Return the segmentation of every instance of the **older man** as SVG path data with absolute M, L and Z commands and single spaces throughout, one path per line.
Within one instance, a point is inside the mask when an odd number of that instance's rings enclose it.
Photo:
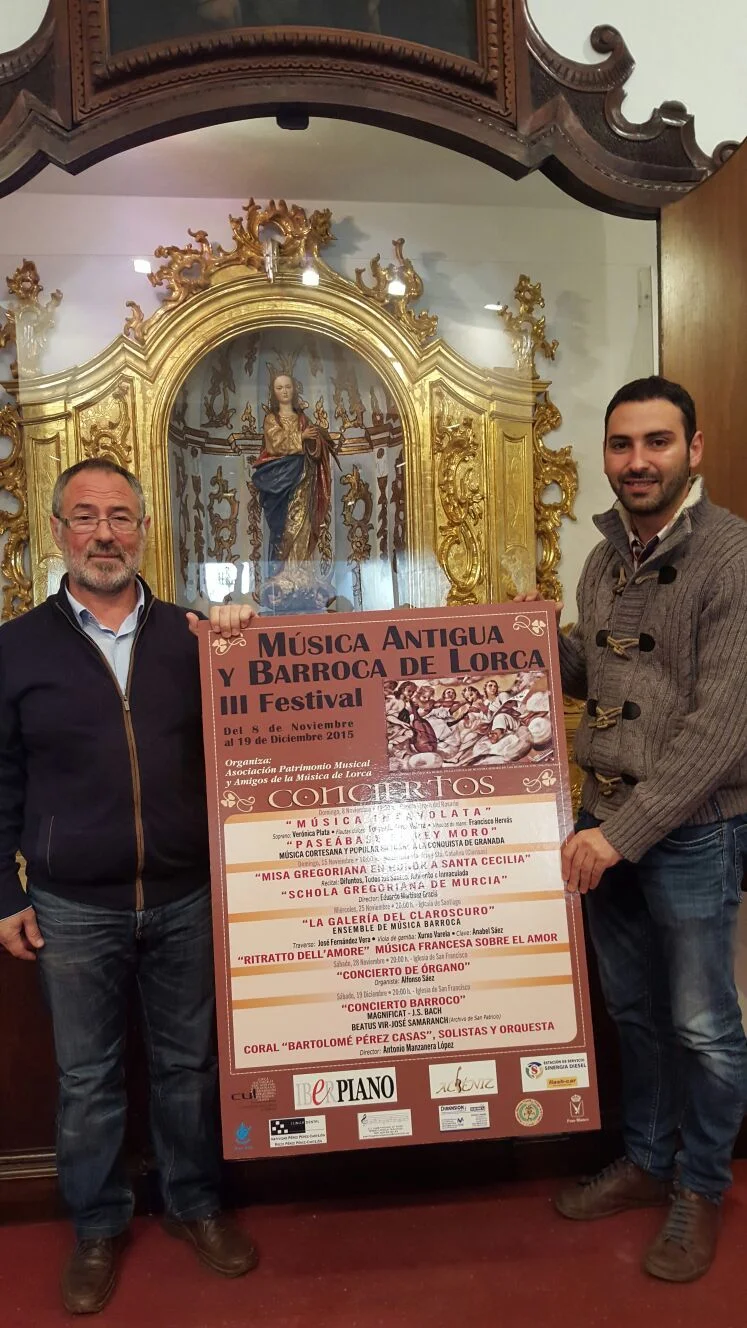
M 42 605 L 0 629 L 0 942 L 19 959 L 37 959 L 52 1018 L 59 1077 L 57 1160 L 61 1188 L 74 1220 L 77 1242 L 62 1275 L 63 1301 L 72 1314 L 100 1311 L 114 1290 L 117 1254 L 132 1215 L 133 1195 L 121 1159 L 126 1113 L 124 1050 L 129 996 L 137 989 L 150 1071 L 152 1135 L 170 1234 L 190 1243 L 204 1264 L 227 1276 L 240 1276 L 256 1264 L 256 1252 L 242 1231 L 220 1211 L 208 844 L 197 645 L 196 616 L 155 598 L 138 574 L 150 523 L 137 478 L 109 461 L 89 460 L 64 471 L 55 487 L 51 528 L 68 570 L 60 590 Z M 215 628 L 228 636 L 251 617 L 250 609 L 223 609 L 213 615 Z M 28 896 L 20 886 L 15 856 L 19 848 L 27 862 Z
M 576 740 L 576 758 L 587 773 L 580 823 L 562 852 L 568 888 L 586 893 L 588 919 L 607 1005 L 618 1027 L 622 1052 L 624 1157 L 594 1177 L 564 1190 L 555 1201 L 562 1215 L 588 1221 L 637 1207 L 668 1205 L 668 1216 L 643 1260 L 647 1272 L 666 1281 L 691 1281 L 707 1271 L 716 1252 L 722 1197 L 731 1182 L 730 1160 L 747 1099 L 747 1047 L 733 974 L 740 887 L 747 845 L 747 524 L 708 500 L 697 472 L 704 446 L 692 398 L 681 386 L 658 376 L 628 383 L 613 396 L 605 416 L 604 470 L 618 501 L 595 521 L 603 537 L 587 558 L 578 589 L 578 622 L 559 642 L 564 689 L 587 702 Z

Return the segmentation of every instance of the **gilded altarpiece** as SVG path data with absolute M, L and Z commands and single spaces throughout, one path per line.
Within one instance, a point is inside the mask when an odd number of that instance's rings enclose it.
M 268 522 L 254 482 L 266 440 L 274 379 L 285 373 L 310 430 L 327 440 L 330 480 L 314 545 L 315 576 L 329 591 L 313 606 L 322 609 L 498 602 L 539 581 L 546 594 L 557 597 L 558 525 L 572 510 L 577 474 L 569 449 L 548 449 L 543 436 L 561 420 L 534 365 L 536 353 L 555 354 L 544 336 L 541 290 L 522 277 L 515 291 L 519 311 L 499 310 L 518 347 L 514 367 L 490 370 L 469 364 L 437 335 L 437 315 L 422 309 L 423 284 L 397 239 L 392 263 L 384 266 L 379 255 L 352 277 L 339 274 L 321 255 L 333 242 L 331 213 L 253 201 L 230 222 L 234 245 L 227 250 L 196 229 L 187 244 L 159 247 L 149 280 L 161 297 L 160 307 L 147 319 L 134 299 L 121 336 L 90 362 L 63 373 L 21 377 L 14 425 L 23 444 L 34 603 L 43 599 L 58 580 L 61 565 L 47 525 L 54 481 L 63 468 L 87 456 L 110 457 L 139 474 L 154 525 L 143 571 L 158 594 L 200 607 L 227 597 L 254 599 L 262 611 L 310 608 L 309 603 L 267 599 L 267 584 L 295 570 L 268 550 Z

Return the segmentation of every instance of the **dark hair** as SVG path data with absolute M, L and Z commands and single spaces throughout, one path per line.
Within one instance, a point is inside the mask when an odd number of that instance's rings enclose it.
M 78 474 L 85 471 L 98 471 L 119 476 L 125 479 L 139 500 L 141 517 L 145 515 L 145 502 L 142 488 L 137 478 L 125 468 L 106 458 L 87 458 L 71 466 L 61 473 L 57 479 L 54 487 L 52 499 L 52 512 L 55 517 L 60 518 L 62 505 L 63 494 L 69 482 Z
M 695 403 L 687 390 L 680 385 L 657 375 L 631 381 L 620 388 L 612 398 L 607 407 L 604 422 L 604 431 L 606 440 L 609 418 L 618 405 L 630 402 L 643 402 L 661 399 L 669 401 L 680 410 L 683 418 L 685 436 L 689 447 L 697 428 Z
M 271 375 L 270 384 L 269 411 L 274 414 L 278 414 L 280 404 L 275 393 L 274 386 L 276 379 L 281 376 L 289 378 L 293 386 L 292 409 L 297 414 L 301 413 L 298 385 L 293 375 L 281 369 Z

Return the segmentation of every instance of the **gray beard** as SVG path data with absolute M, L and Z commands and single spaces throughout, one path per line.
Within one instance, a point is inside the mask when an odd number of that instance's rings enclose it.
M 94 559 L 87 554 L 75 555 L 68 550 L 63 551 L 64 562 L 69 576 L 72 580 L 85 589 L 98 594 L 117 594 L 133 583 L 140 568 L 143 550 L 141 546 L 134 554 L 129 555 L 119 548 L 118 555 L 121 561 L 113 562 L 105 567 L 96 565 Z

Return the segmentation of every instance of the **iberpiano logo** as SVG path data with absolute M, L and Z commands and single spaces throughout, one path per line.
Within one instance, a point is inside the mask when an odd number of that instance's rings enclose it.
M 397 1102 L 396 1069 L 392 1067 L 379 1069 L 371 1074 L 293 1075 L 295 1109 L 325 1108 Z

